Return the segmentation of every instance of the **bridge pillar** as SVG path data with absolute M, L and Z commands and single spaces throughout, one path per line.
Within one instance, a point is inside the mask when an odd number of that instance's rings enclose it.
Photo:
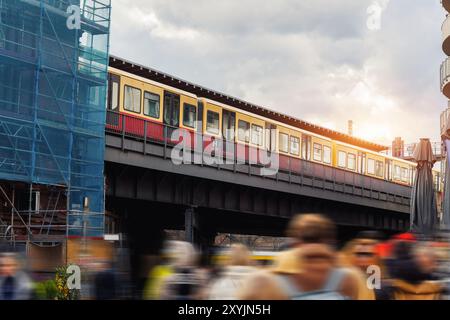
M 185 232 L 186 236 L 185 240 L 193 245 L 200 250 L 203 254 L 207 254 L 209 248 L 211 248 L 214 244 L 216 233 L 211 225 L 207 224 L 207 222 L 205 218 L 201 216 L 199 212 L 194 209 L 195 208 L 190 207 L 185 210 Z
M 185 211 L 185 235 L 186 239 L 185 240 L 190 243 L 195 244 L 195 240 L 198 227 L 198 215 L 193 208 L 187 208 Z

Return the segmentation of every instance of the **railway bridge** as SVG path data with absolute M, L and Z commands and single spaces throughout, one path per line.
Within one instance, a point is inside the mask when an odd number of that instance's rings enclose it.
M 236 158 L 226 162 L 211 161 L 211 155 L 205 155 L 204 149 L 191 148 L 177 149 L 181 141 L 174 141 L 170 134 L 170 127 L 140 119 L 145 123 L 136 127 L 145 128 L 146 134 L 137 134 L 124 123 L 137 120 L 125 115 L 109 112 L 107 116 L 105 162 L 107 210 L 127 219 L 125 224 L 134 230 L 127 230 L 146 238 L 138 241 L 157 243 L 159 236 L 158 230 L 169 229 L 185 230 L 187 240 L 199 243 L 210 243 L 217 233 L 228 233 L 253 235 L 282 236 L 287 222 L 296 213 L 319 213 L 327 215 L 337 223 L 341 232 L 341 237 L 345 238 L 362 229 L 374 229 L 390 233 L 407 229 L 409 224 L 410 187 L 304 160 L 288 164 L 286 168 L 267 174 L 267 167 L 259 163 L 244 163 Z M 163 134 L 162 138 L 154 139 L 147 133 L 156 130 L 156 125 Z M 190 162 L 180 163 L 179 154 Z M 149 234 L 156 236 L 150 241 Z
M 125 220 L 122 224 L 141 236 L 137 241 L 150 242 L 151 233 L 156 241 L 161 238 L 158 232 L 149 232 L 165 229 L 185 230 L 187 240 L 199 243 L 210 243 L 217 233 L 229 233 L 255 235 L 282 236 L 287 223 L 292 216 L 299 213 L 320 213 L 328 216 L 338 224 L 341 239 L 345 239 L 362 229 L 374 229 L 389 233 L 403 231 L 409 228 L 410 187 L 310 161 L 279 156 L 278 170 L 267 175 L 267 164 L 260 161 L 242 161 L 236 153 L 236 148 L 231 148 L 233 155 L 223 163 L 211 161 L 211 155 L 205 156 L 205 143 L 189 143 L 189 147 L 175 152 L 183 138 L 173 137 L 173 132 L 176 128 L 108 110 L 107 115 L 105 144 L 106 210 Z M 289 117 L 216 91 L 211 90 L 150 68 L 112 56 L 108 66 L 199 96 L 216 101 L 301 128 L 305 130 L 372 150 L 383 151 L 382 146 Z M 215 159 L 228 155 L 227 142 L 223 146 L 213 147 L 217 154 L 211 153 Z M 203 140 L 201 131 L 195 133 L 194 141 Z M 179 154 L 189 163 L 179 164 Z

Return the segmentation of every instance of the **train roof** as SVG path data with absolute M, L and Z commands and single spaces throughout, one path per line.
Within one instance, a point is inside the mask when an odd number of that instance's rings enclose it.
M 300 119 L 277 112 L 234 97 L 190 82 L 151 68 L 147 67 L 141 65 L 116 56 L 110 56 L 109 66 L 121 70 L 131 73 L 150 80 L 156 81 L 161 83 L 196 95 L 202 97 L 217 101 L 222 103 L 228 105 L 277 121 L 311 132 L 327 137 L 334 140 L 339 141 L 370 150 L 380 152 L 389 149 L 386 146 L 368 141 L 333 130 L 307 122 Z

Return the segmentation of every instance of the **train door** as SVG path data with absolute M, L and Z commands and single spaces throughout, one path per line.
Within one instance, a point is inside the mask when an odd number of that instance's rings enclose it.
M 121 130 L 121 125 L 122 123 L 120 118 L 120 114 L 117 113 L 120 111 L 119 105 L 120 97 L 120 77 L 112 74 L 108 74 L 108 79 L 107 102 L 107 109 L 108 111 L 106 115 L 106 126 L 108 126 Z
M 235 135 L 236 129 L 235 131 L 236 117 L 236 113 L 227 110 L 223 110 L 222 113 L 222 123 L 223 139 L 228 142 L 234 142 L 235 140 Z
M 386 159 L 385 162 L 385 179 L 388 181 L 392 181 L 393 177 L 393 171 L 392 173 L 393 167 L 393 161 L 389 159 Z
M 301 147 L 302 153 L 302 159 L 307 160 L 311 160 L 311 136 L 302 134 L 302 139 Z
M 358 152 L 358 173 L 363 174 L 367 173 L 366 172 L 366 166 L 367 154 L 364 152 Z
M 107 102 L 107 109 L 113 111 L 119 111 L 120 91 L 120 77 L 116 75 L 112 74 L 108 74 L 108 81 Z
M 173 132 L 179 127 L 180 117 L 180 96 L 166 91 L 164 93 L 164 102 L 163 119 L 163 123 L 168 126 L 167 136 L 171 142 L 176 143 L 180 141 L 181 137 L 176 138 L 172 137 Z
M 223 109 L 222 112 L 222 133 L 224 144 L 223 142 L 224 154 L 227 159 L 234 159 L 235 138 L 236 134 L 236 113 Z
M 203 117 L 204 103 L 200 101 L 198 102 L 197 119 L 197 132 L 199 136 L 202 136 L 203 132 Z
M 164 124 L 165 124 L 172 127 L 179 127 L 180 109 L 180 96 L 169 92 L 165 92 L 164 95 L 164 110 L 163 115 Z
M 276 152 L 276 148 L 277 134 L 276 135 L 277 126 L 269 123 L 266 123 L 265 130 L 266 128 L 265 133 L 266 149 L 271 152 Z

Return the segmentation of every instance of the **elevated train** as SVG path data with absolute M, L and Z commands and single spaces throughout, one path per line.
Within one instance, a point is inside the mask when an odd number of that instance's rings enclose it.
M 415 163 L 386 155 L 382 153 L 339 141 L 278 121 L 271 119 L 216 101 L 199 96 L 110 66 L 107 109 L 118 117 L 126 117 L 125 131 L 139 137 L 146 135 L 149 139 L 164 140 L 164 127 L 181 128 L 192 135 L 201 134 L 210 142 L 219 139 L 245 146 L 247 161 L 250 150 L 265 149 L 279 154 L 279 170 L 293 170 L 303 160 L 356 173 L 378 179 L 409 186 L 413 185 Z M 122 131 L 122 122 L 117 118 L 113 121 L 107 120 L 107 128 Z

